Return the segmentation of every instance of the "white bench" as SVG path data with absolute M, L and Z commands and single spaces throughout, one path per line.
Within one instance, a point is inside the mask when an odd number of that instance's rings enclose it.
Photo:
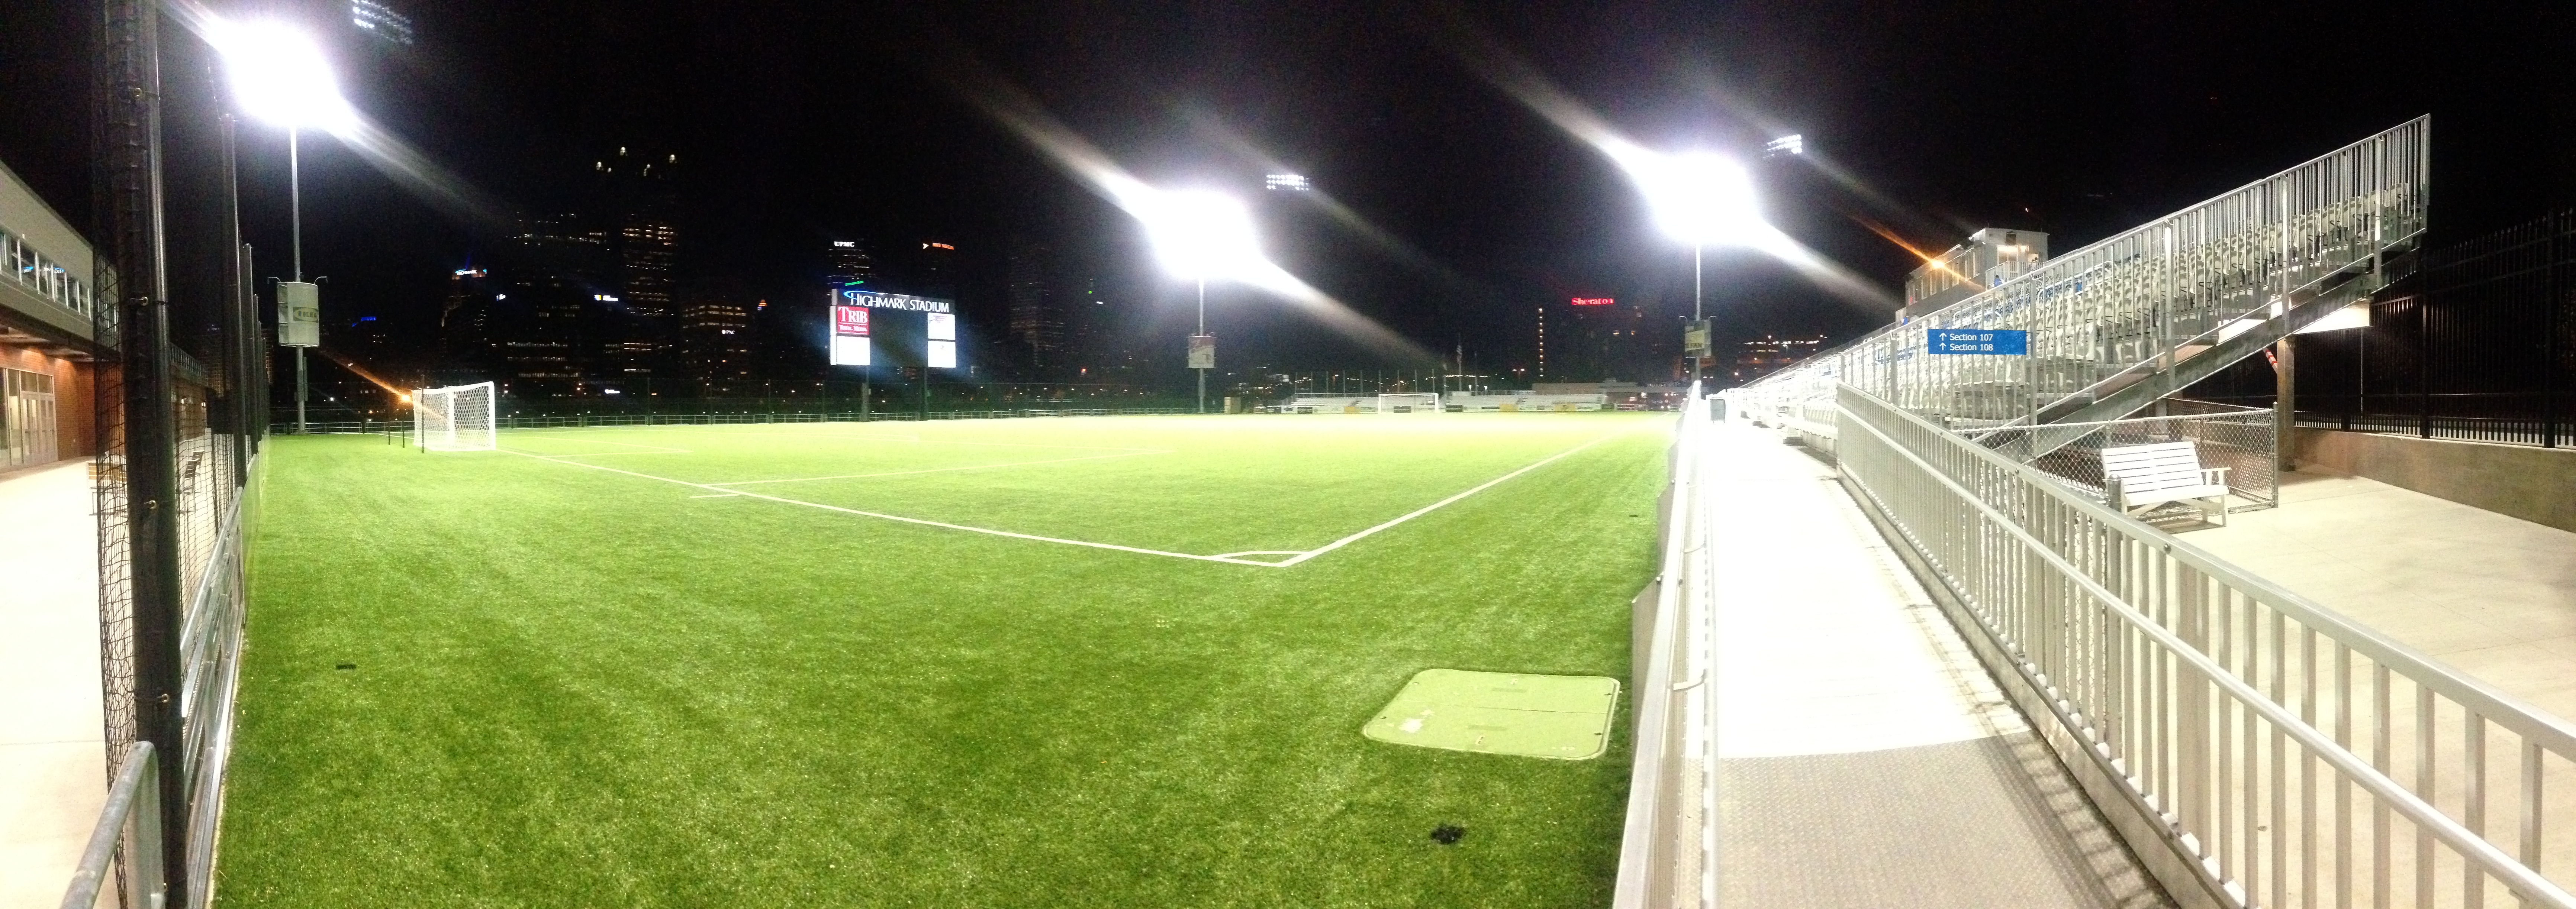
M 2113 508 L 2133 515 L 2164 503 L 2183 502 L 2195 505 L 2216 522 L 2223 525 L 2229 488 L 2225 479 L 2229 468 L 2202 468 L 2198 462 L 2195 444 L 2188 441 L 2103 448 L 2101 454 L 2107 495 Z

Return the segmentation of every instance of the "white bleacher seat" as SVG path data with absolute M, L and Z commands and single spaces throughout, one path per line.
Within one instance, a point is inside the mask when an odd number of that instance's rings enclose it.
M 2112 507 L 2133 515 L 2163 504 L 2182 501 L 2196 506 L 2217 523 L 2224 524 L 2228 491 L 2226 480 L 2227 468 L 2202 468 L 2199 463 L 2195 445 L 2188 441 L 2108 447 L 2100 451 Z

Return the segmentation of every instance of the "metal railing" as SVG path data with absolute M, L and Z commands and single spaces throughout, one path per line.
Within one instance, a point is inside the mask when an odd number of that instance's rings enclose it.
M 1704 904 L 1707 882 L 1713 880 L 1713 806 L 1708 778 L 1714 767 L 1712 731 L 1707 728 L 1707 686 L 1682 679 L 1706 677 L 1706 600 L 1712 563 L 1706 541 L 1711 513 L 1701 470 L 1710 422 L 1710 404 L 1695 383 L 1678 421 L 1661 524 L 1662 561 L 1648 610 L 1637 612 L 1632 681 L 1635 753 L 1612 906 L 1624 909 Z
M 1878 331 L 1760 379 L 1738 392 L 1760 402 L 1764 413 L 1833 400 L 1836 384 L 1849 383 L 1934 419 L 1970 425 L 2109 417 L 2048 412 L 2063 405 L 2085 406 L 2128 389 L 2256 324 L 2286 315 L 2285 306 L 2345 285 L 2357 269 L 2375 273 L 2378 257 L 2419 235 L 2425 224 L 2430 119 L 2419 118 L 2296 167 L 2059 257 L 1956 305 Z M 1926 349 L 1928 329 L 2017 329 L 2029 331 L 2026 356 L 1929 356 Z
M 61 905 L 62 909 L 95 909 L 108 883 L 111 870 L 121 865 L 124 873 L 118 883 L 127 905 L 161 907 L 165 888 L 163 875 L 159 765 L 150 742 L 139 741 L 128 745 L 121 758 L 102 813 L 80 858 Z
M 1947 606 L 1998 675 L 2019 679 L 2053 718 L 2068 763 L 2089 763 L 2119 791 L 2106 813 L 2128 812 L 2155 835 L 2136 850 L 2168 849 L 2195 880 L 2166 880 L 2169 890 L 2196 883 L 2216 902 L 2241 906 L 2520 906 L 2576 907 L 2576 899 L 2544 873 L 2576 862 L 2576 842 L 2545 848 L 2544 830 L 2576 823 L 2576 799 L 2545 800 L 2549 780 L 2576 785 L 2576 728 L 2137 520 L 2114 513 L 2056 480 L 1863 391 L 1841 387 L 1837 455 L 1848 484 L 1887 520 L 1950 596 Z M 2489 835 L 2500 804 L 2511 832 Z

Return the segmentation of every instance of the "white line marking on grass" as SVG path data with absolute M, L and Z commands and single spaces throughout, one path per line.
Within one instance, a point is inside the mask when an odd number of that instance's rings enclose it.
M 827 433 L 722 432 L 715 435 L 734 436 L 767 436 L 811 440 L 844 441 L 904 441 L 925 444 L 959 445 L 1074 450 L 1110 451 L 1142 453 L 1168 451 L 1163 449 L 1112 446 L 1061 445 L 1030 443 L 1013 443 L 936 439 L 896 436 L 881 436 Z M 670 430 L 647 430 L 668 432 Z
M 515 451 L 509 452 L 554 463 L 576 466 L 776 502 L 898 522 L 1027 540 L 1201 561 L 1248 565 L 1273 566 L 1273 563 L 1166 551 L 1005 531 L 847 508 L 751 492 L 731 490 L 708 484 L 696 483 L 600 465 L 551 458 Z
M 1173 453 L 1173 450 L 1163 449 L 1086 456 L 967 466 L 799 478 L 720 482 L 706 485 L 721 487 L 733 487 L 746 485 L 805 482 L 843 479 L 900 476 L 946 472 L 971 471 L 1033 465 L 1131 457 L 1147 454 Z
M 696 499 L 727 497 L 742 497 L 742 493 L 716 493 L 718 494 L 700 495 L 694 495 L 689 497 Z
M 1302 555 L 1305 551 L 1293 550 L 1255 550 L 1221 554 L 1217 558 L 1247 564 L 1255 564 L 1273 567 L 1284 567 L 1285 561 L 1270 561 L 1247 557 L 1271 555 L 1280 556 L 1291 556 Z
M 1296 565 L 1434 511 L 1543 466 L 1576 453 L 1615 436 L 1623 435 L 1632 430 L 1623 430 L 1606 434 L 1518 469 L 1406 514 L 1277 563 L 1263 563 L 1285 568 Z
M 1416 510 L 1311 550 L 1244 551 L 1210 556 L 1006 531 L 841 507 L 728 488 L 740 484 L 704 484 L 510 449 L 502 451 L 547 461 L 703 489 L 731 496 L 747 497 L 865 517 L 1010 538 L 1182 559 L 1274 568 L 1289 568 L 1422 516 L 1612 438 L 1637 431 L 1632 429 L 1607 433 Z M 1244 558 L 1256 555 L 1290 555 L 1287 559 L 1275 562 Z M 722 496 L 692 496 L 697 499 Z
M 514 435 L 514 439 L 543 439 L 547 438 L 570 439 L 590 443 L 608 444 L 650 450 L 641 452 L 605 452 L 578 454 L 540 455 L 550 457 L 584 457 L 614 454 L 680 454 L 693 453 L 689 450 L 673 447 L 624 442 L 607 439 L 551 435 Z

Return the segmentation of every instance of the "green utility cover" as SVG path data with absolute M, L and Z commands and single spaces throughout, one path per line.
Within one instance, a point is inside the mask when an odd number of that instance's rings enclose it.
M 1363 730 L 1365 737 L 1388 743 L 1454 750 L 1572 760 L 1594 759 L 1605 751 L 1620 683 L 1605 677 L 1530 675 L 1429 668 L 1417 674 Z

